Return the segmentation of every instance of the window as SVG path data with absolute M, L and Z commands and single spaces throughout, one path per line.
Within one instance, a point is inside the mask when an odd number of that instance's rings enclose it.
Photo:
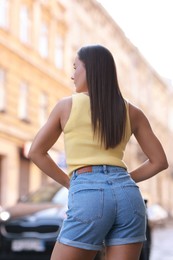
M 40 124 L 41 126 L 45 123 L 47 119 L 48 109 L 48 97 L 46 93 L 44 92 L 42 92 L 40 96 L 40 103 L 39 101 L 40 107 L 40 116 L 39 114 L 40 118 Z
M 62 37 L 58 36 L 57 36 L 55 40 L 55 66 L 58 68 L 62 68 L 63 66 L 63 41 Z
M 48 29 L 46 24 L 44 22 L 41 26 L 40 36 L 39 43 L 39 51 L 40 55 L 44 58 L 47 58 L 48 56 Z
M 9 0 L 0 0 L 0 27 L 4 28 L 8 28 L 9 24 Z
M 31 39 L 31 21 L 29 11 L 27 7 L 25 6 L 21 6 L 20 13 L 20 40 L 24 43 L 28 43 L 26 44 L 30 43 Z
M 21 120 L 28 121 L 28 87 L 27 83 L 23 82 L 20 85 L 19 101 L 18 114 L 18 115 Z
M 6 107 L 6 87 L 5 80 L 6 82 L 5 77 L 5 71 L 2 69 L 0 69 L 0 110 L 1 112 L 5 111 Z

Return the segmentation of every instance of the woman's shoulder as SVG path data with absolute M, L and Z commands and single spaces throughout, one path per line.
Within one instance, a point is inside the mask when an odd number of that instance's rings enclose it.
M 133 116 L 137 116 L 138 114 L 142 113 L 142 109 L 130 102 L 128 102 L 129 110 L 131 115 Z
M 66 96 L 68 97 L 64 97 L 57 101 L 53 110 L 54 113 L 58 115 L 59 114 L 61 116 L 65 113 L 71 109 L 72 103 L 72 97 L 70 96 Z
M 128 108 L 130 118 L 133 118 L 138 116 L 142 113 L 143 113 L 141 109 L 137 106 L 130 102 L 129 100 L 125 99 L 124 99 L 126 107 Z
M 142 110 L 142 109 L 135 105 L 129 102 L 128 101 L 129 110 L 129 114 L 131 126 L 132 132 L 133 132 L 138 128 L 139 124 L 141 124 L 144 120 L 148 120 L 147 119 L 143 111 Z
M 70 96 L 67 96 L 60 99 L 57 103 L 58 105 L 62 106 L 66 105 L 64 106 L 68 105 L 71 105 L 73 101 L 74 100 L 78 99 L 83 98 L 86 96 L 84 93 L 75 93 Z
M 57 111 L 61 112 L 62 113 L 64 111 L 69 110 L 67 109 L 71 108 L 72 104 L 72 96 L 68 96 L 64 97 L 57 101 L 57 102 L 54 109 Z
M 66 96 L 60 99 L 57 103 L 58 104 L 61 106 L 61 105 L 65 105 L 71 103 L 72 101 L 72 95 L 70 96 Z
M 71 111 L 72 103 L 72 96 L 67 96 L 62 98 L 57 102 L 57 103 L 55 107 L 56 116 L 57 115 L 59 115 L 60 120 L 62 129 L 64 129 L 64 127 L 69 117 Z

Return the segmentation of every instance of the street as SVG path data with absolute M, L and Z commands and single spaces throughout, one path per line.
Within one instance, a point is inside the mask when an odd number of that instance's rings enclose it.
M 150 259 L 148 260 L 173 260 L 173 243 L 172 245 L 173 237 L 173 221 L 170 222 L 170 221 L 165 224 L 161 226 L 155 226 L 152 230 L 151 237 L 152 235 L 152 243 L 151 248 Z M 7 260 L 12 260 L 17 259 L 24 260 L 31 259 L 31 256 L 27 255 L 24 255 L 19 257 L 13 258 L 15 257 L 11 257 Z M 39 255 L 38 254 L 36 258 L 32 257 L 33 260 L 36 259 L 43 259 L 47 260 L 50 258 L 48 257 Z M 3 260 L 7 259 L 5 256 L 5 258 L 1 256 L 0 255 L 0 259 Z
M 155 227 L 152 231 L 152 245 L 151 249 L 150 260 L 173 260 L 173 221 L 171 222 L 166 223 L 166 225 L 158 227 Z

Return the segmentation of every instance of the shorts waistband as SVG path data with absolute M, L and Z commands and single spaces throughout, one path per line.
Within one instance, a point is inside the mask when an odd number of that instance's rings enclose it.
M 88 172 L 92 172 L 93 170 L 93 166 L 87 166 L 80 168 L 77 170 L 76 171 L 77 174 L 80 174 Z
M 77 174 L 88 173 L 100 170 L 105 172 L 106 171 L 114 170 L 117 171 L 121 170 L 122 172 L 122 170 L 125 171 L 126 169 L 122 167 L 118 166 L 104 165 L 88 165 L 90 166 L 85 166 L 78 169 L 76 171 Z

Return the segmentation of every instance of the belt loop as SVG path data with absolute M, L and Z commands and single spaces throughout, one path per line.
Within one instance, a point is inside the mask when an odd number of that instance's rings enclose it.
M 72 174 L 71 179 L 75 180 L 77 176 L 77 174 L 75 170 Z
M 107 165 L 103 165 L 103 170 L 106 175 L 107 173 Z

